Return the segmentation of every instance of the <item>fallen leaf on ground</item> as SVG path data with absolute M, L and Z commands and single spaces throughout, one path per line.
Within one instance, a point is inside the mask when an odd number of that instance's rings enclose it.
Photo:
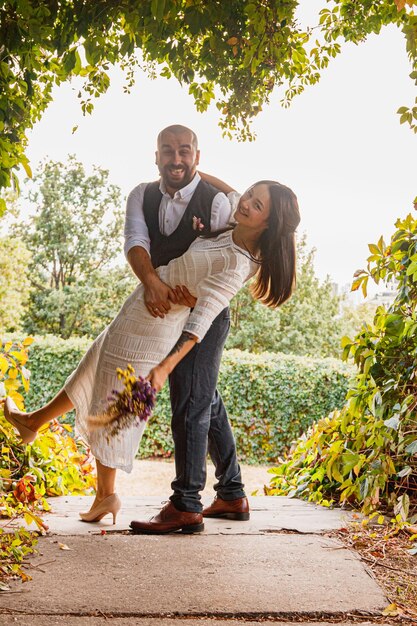
M 398 606 L 394 603 L 392 603 L 386 607 L 382 612 L 382 615 L 387 616 L 397 616 L 401 614 L 402 613 Z

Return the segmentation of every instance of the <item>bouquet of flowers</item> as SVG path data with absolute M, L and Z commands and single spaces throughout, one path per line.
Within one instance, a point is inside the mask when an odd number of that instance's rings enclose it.
M 141 376 L 136 377 L 133 366 L 128 365 L 126 370 L 117 369 L 117 375 L 119 380 L 123 380 L 124 388 L 120 391 L 114 390 L 108 399 L 109 403 L 105 410 L 102 414 L 89 417 L 89 423 L 92 428 L 104 428 L 107 432 L 108 438 L 116 436 L 123 430 L 135 425 L 139 425 L 141 421 L 146 421 L 150 416 L 155 403 L 156 396 L 156 392 L 149 381 Z

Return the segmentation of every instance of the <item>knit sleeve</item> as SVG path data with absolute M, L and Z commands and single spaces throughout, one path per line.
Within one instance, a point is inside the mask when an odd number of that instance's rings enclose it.
M 243 287 L 247 272 L 241 271 L 237 268 L 236 270 L 213 274 L 203 279 L 199 284 L 197 288 L 197 302 L 188 319 L 183 330 L 196 336 L 200 342 L 217 316 L 229 303 L 232 298 Z

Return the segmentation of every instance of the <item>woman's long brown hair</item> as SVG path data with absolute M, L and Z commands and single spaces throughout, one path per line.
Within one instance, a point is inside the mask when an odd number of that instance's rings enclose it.
M 268 185 L 270 196 L 270 211 L 267 228 L 262 234 L 260 240 L 260 267 L 251 286 L 253 296 L 267 306 L 274 308 L 282 304 L 291 296 L 296 280 L 296 252 L 295 231 L 300 221 L 300 216 L 297 198 L 291 189 L 275 181 L 263 180 L 254 185 L 264 184 Z
M 296 280 L 296 248 L 295 231 L 300 221 L 300 216 L 297 198 L 291 189 L 275 181 L 263 180 L 256 183 L 250 187 L 262 184 L 268 185 L 270 197 L 270 211 L 267 229 L 262 233 L 259 244 L 260 254 L 256 259 L 248 251 L 248 255 L 260 265 L 250 288 L 254 297 L 269 307 L 275 308 L 289 299 L 295 286 Z M 234 228 L 234 226 L 230 226 L 201 237 L 205 238 L 213 238 Z

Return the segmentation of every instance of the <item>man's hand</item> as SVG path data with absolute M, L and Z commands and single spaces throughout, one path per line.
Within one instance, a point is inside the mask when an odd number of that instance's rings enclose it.
M 163 365 L 159 364 L 152 369 L 149 373 L 147 378 L 156 391 L 158 393 L 162 388 L 165 383 L 169 373 L 168 369 Z
M 156 275 L 149 279 L 144 286 L 144 299 L 147 309 L 154 318 L 158 317 L 163 318 L 169 311 L 171 307 L 171 303 L 177 304 L 177 297 L 174 290 L 161 280 Z
M 182 286 L 177 285 L 173 291 L 174 291 L 177 298 L 177 302 L 178 304 L 192 308 L 194 308 L 197 301 L 197 298 L 191 295 L 187 288 L 188 287 Z

